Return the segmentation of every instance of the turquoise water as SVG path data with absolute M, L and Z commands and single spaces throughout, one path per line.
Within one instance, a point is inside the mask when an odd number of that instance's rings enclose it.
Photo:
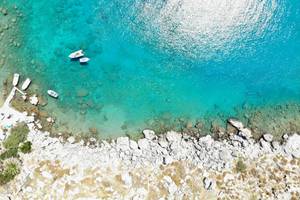
M 37 85 L 44 91 L 50 88 L 61 94 L 59 100 L 48 99 L 48 108 L 57 114 L 61 121 L 69 121 L 74 128 L 85 129 L 95 126 L 103 135 L 116 135 L 123 134 L 126 126 L 128 130 L 147 127 L 147 121 L 167 115 L 174 118 L 183 117 L 192 120 L 207 116 L 213 117 L 220 114 L 225 117 L 234 115 L 236 110 L 247 104 L 258 106 L 300 100 L 300 0 L 294 0 L 162 0 L 129 0 L 125 1 L 111 0 L 27 0 L 10 0 L 9 2 L 17 4 L 24 16 L 22 20 L 20 29 L 22 33 L 23 41 L 20 53 L 24 59 L 15 71 L 21 71 L 32 78 Z M 82 48 L 91 60 L 88 65 L 82 66 L 68 59 L 69 53 Z

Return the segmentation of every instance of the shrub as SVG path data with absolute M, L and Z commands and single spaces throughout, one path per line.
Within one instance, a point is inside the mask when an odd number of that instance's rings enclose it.
M 239 159 L 237 163 L 236 164 L 236 168 L 235 166 L 236 171 L 240 173 L 244 173 L 246 170 L 246 164 L 244 163 L 242 159 Z
M 0 160 L 3 160 L 14 157 L 18 157 L 18 149 L 16 148 L 11 148 L 7 150 L 0 155 Z
M 27 137 L 29 130 L 26 124 L 22 123 L 11 129 L 11 132 L 7 139 L 3 142 L 3 144 L 6 149 L 14 148 L 18 148 L 18 147 L 20 143 L 25 141 Z
M 0 172 L 0 185 L 3 185 L 14 179 L 15 176 L 20 173 L 20 169 L 17 163 L 9 162 L 11 163 L 8 163 L 5 167 L 5 168 L 1 174 Z
M 26 141 L 28 142 L 23 143 L 20 148 L 20 151 L 23 153 L 30 153 L 31 151 L 31 147 L 32 143 L 30 141 Z

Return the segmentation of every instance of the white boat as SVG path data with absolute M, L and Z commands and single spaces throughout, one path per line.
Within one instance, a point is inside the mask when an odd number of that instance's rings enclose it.
M 18 84 L 20 75 L 17 73 L 15 73 L 13 79 L 13 86 L 17 86 Z
M 81 57 L 84 56 L 83 50 L 79 50 L 77 51 L 76 51 L 70 54 L 69 57 L 71 59 L 76 59 Z
M 48 90 L 47 92 L 49 96 L 53 97 L 54 98 L 58 98 L 59 94 L 58 96 L 58 93 L 52 90 Z
M 31 81 L 28 77 L 24 82 L 21 88 L 22 90 L 26 90 L 29 86 L 31 83 Z
M 80 63 L 84 64 L 85 63 L 89 62 L 90 59 L 88 57 L 84 57 L 79 59 Z

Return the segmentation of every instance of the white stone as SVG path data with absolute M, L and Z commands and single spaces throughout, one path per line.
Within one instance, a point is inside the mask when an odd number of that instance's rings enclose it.
M 268 142 L 272 142 L 273 138 L 273 135 L 269 134 L 264 134 L 263 137 L 264 140 Z
M 53 118 L 49 117 L 46 119 L 48 123 L 54 123 L 55 121 Z
M 39 101 L 36 95 L 34 95 L 30 97 L 29 100 L 31 104 L 36 106 L 37 104 L 38 106 Z
M 75 138 L 72 136 L 70 136 L 67 140 L 68 142 L 72 144 L 75 143 Z
M 157 136 L 156 136 L 154 131 L 152 130 L 147 129 L 143 130 L 144 137 L 149 140 L 152 140 L 157 139 Z
M 126 184 L 125 185 L 130 187 L 132 184 L 132 177 L 128 174 L 130 173 L 125 172 L 127 173 L 123 173 L 121 176 L 122 181 Z
M 181 141 L 182 135 L 179 133 L 172 131 L 170 131 L 166 133 L 166 137 L 167 141 L 171 142 L 180 141 Z
M 129 147 L 129 138 L 127 137 L 118 137 L 116 141 L 117 145 L 121 146 L 125 146 Z
M 163 157 L 163 164 L 167 165 L 172 163 L 173 162 L 173 158 L 170 156 L 167 156 Z
M 235 119 L 229 119 L 228 121 L 231 125 L 239 130 L 242 130 L 244 127 L 243 123 Z
M 289 135 L 287 134 L 285 134 L 281 137 L 285 140 L 287 140 L 289 137 Z
M 284 147 L 285 152 L 289 154 L 290 154 L 296 158 L 300 158 L 300 135 L 295 134 L 291 136 L 290 136 L 287 141 Z
M 162 148 L 166 148 L 170 145 L 169 144 L 165 139 L 161 138 L 162 139 L 159 139 L 158 143 Z
M 142 138 L 144 139 L 139 139 L 138 141 L 138 145 L 140 149 L 149 149 L 149 143 L 148 139 Z
M 246 139 L 250 139 L 252 136 L 252 131 L 248 128 L 242 128 L 239 132 L 238 134 Z
M 129 143 L 130 148 L 133 149 L 133 150 L 138 149 L 138 145 L 136 141 L 130 140 Z
M 48 179 L 52 179 L 53 177 L 53 175 L 46 171 L 42 171 L 41 174 L 42 176 Z
M 206 176 L 203 180 L 204 187 L 206 190 L 210 190 L 213 189 L 213 180 L 207 177 Z

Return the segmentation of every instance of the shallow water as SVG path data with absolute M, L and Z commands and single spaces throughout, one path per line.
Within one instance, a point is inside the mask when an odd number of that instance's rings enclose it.
M 19 71 L 31 77 L 41 90 L 45 91 L 50 88 L 61 94 L 59 100 L 48 99 L 48 109 L 56 113 L 61 121 L 69 121 L 72 127 L 78 130 L 86 130 L 90 127 L 96 127 L 102 134 L 107 136 L 124 134 L 126 129 L 130 131 L 148 126 L 145 122 L 161 116 L 181 117 L 193 120 L 206 116 L 214 117 L 221 113 L 224 118 L 235 115 L 235 111 L 246 104 L 259 106 L 300 100 L 300 2 L 296 0 L 178 0 L 141 1 L 135 0 L 120 1 L 114 0 L 69 0 L 63 2 L 59 0 L 27 0 L 9 0 L 9 4 L 16 4 L 21 10 L 24 16 L 20 24 L 21 36 L 23 41 L 21 49 L 17 53 L 24 58 L 13 71 Z M 77 62 L 68 60 L 68 54 L 81 48 L 91 60 L 88 65 L 82 66 Z

